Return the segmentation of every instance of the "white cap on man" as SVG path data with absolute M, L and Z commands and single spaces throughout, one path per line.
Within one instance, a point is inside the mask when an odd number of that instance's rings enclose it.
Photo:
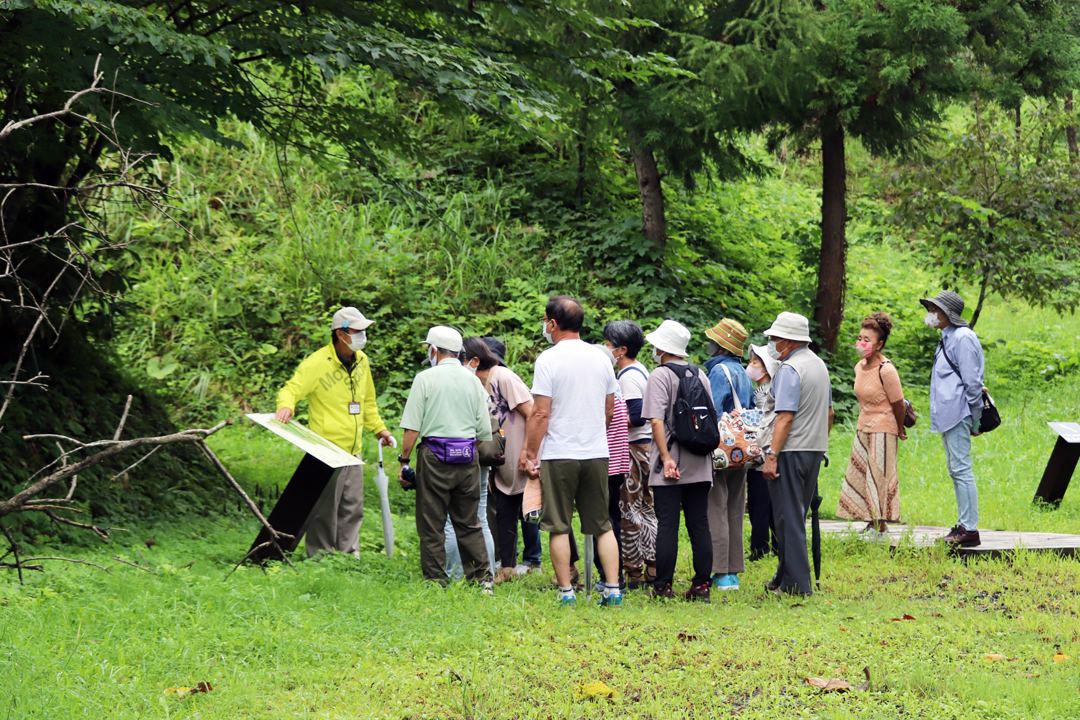
M 770 328 L 763 333 L 768 338 L 784 339 L 799 342 L 810 342 L 808 319 L 804 316 L 793 312 L 781 312 Z
M 331 330 L 342 329 L 360 331 L 365 330 L 375 321 L 367 319 L 354 307 L 343 307 L 334 314 L 331 325 Z
M 446 352 L 456 353 L 460 352 L 463 346 L 463 340 L 461 334 L 456 330 L 447 326 L 434 326 L 429 329 L 426 339 L 421 344 L 434 346 L 440 350 Z
M 691 333 L 685 326 L 673 320 L 668 319 L 663 321 L 657 329 L 645 336 L 646 341 L 658 349 L 669 354 L 684 358 L 688 356 L 687 347 L 691 338 Z

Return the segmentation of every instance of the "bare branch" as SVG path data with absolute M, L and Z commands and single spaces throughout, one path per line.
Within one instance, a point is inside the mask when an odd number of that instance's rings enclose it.
M 158 574 L 154 570 L 146 568 L 134 563 L 124 560 L 119 557 L 114 555 L 113 558 L 118 562 L 130 566 L 148 573 L 154 575 Z
M 72 112 L 71 108 L 82 96 L 103 92 L 99 85 L 103 75 L 98 69 L 101 58 L 100 54 L 95 63 L 93 74 L 93 80 L 90 87 L 74 93 L 60 110 L 32 117 L 18 122 L 10 121 L 0 132 L 0 140 L 12 133 L 23 128 L 42 121 L 66 116 Z
M 82 564 L 98 568 L 108 574 L 112 575 L 109 569 L 103 566 L 90 562 L 86 560 L 52 556 L 44 556 L 40 557 L 25 558 L 24 561 L 29 562 L 51 560 Z
M 128 394 L 123 413 L 113 437 L 113 441 L 118 441 L 122 432 L 125 423 L 133 400 L 133 395 Z

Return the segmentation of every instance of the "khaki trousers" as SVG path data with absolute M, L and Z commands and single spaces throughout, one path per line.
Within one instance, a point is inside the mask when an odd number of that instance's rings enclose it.
M 363 518 L 363 466 L 347 466 L 335 471 L 313 508 L 306 523 L 306 548 L 309 559 L 319 553 L 335 550 L 359 557 L 358 538 Z
M 465 580 L 478 582 L 491 579 L 488 554 L 478 513 L 481 489 L 481 472 L 477 460 L 461 464 L 447 464 L 440 462 L 426 445 L 421 444 L 417 453 L 416 526 L 419 537 L 421 569 L 425 578 L 446 585 L 449 579 L 446 573 L 445 526 L 448 515 L 456 534 Z
M 708 517 L 713 549 L 712 572 L 717 575 L 737 574 L 745 571 L 743 541 L 743 528 L 746 494 L 746 482 L 747 470 L 743 468 L 729 469 L 715 470 L 713 485 L 708 497 Z

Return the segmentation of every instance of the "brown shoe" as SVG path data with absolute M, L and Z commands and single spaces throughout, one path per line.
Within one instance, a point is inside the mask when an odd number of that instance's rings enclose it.
M 954 537 L 947 540 L 950 544 L 957 545 L 961 547 L 976 547 L 982 544 L 978 530 L 973 530 L 969 531 L 962 527 L 959 527 L 960 532 Z
M 649 588 L 648 596 L 653 599 L 675 599 L 671 584 L 667 583 L 662 590 L 658 590 L 653 586 Z
M 684 598 L 688 601 L 698 601 L 706 603 L 710 603 L 710 581 L 698 585 L 691 585 L 690 589 L 684 593 Z
M 964 529 L 958 525 L 951 528 L 948 534 L 941 538 L 947 542 L 953 541 Z
M 494 584 L 498 585 L 518 577 L 518 574 L 515 568 L 509 567 L 504 567 L 494 576 Z

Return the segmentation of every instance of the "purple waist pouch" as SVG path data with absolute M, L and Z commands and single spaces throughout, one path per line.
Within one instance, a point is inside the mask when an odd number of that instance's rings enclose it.
M 422 441 L 439 461 L 446 464 L 466 464 L 472 462 L 475 456 L 476 449 L 475 444 L 475 438 L 453 438 L 427 437 Z

